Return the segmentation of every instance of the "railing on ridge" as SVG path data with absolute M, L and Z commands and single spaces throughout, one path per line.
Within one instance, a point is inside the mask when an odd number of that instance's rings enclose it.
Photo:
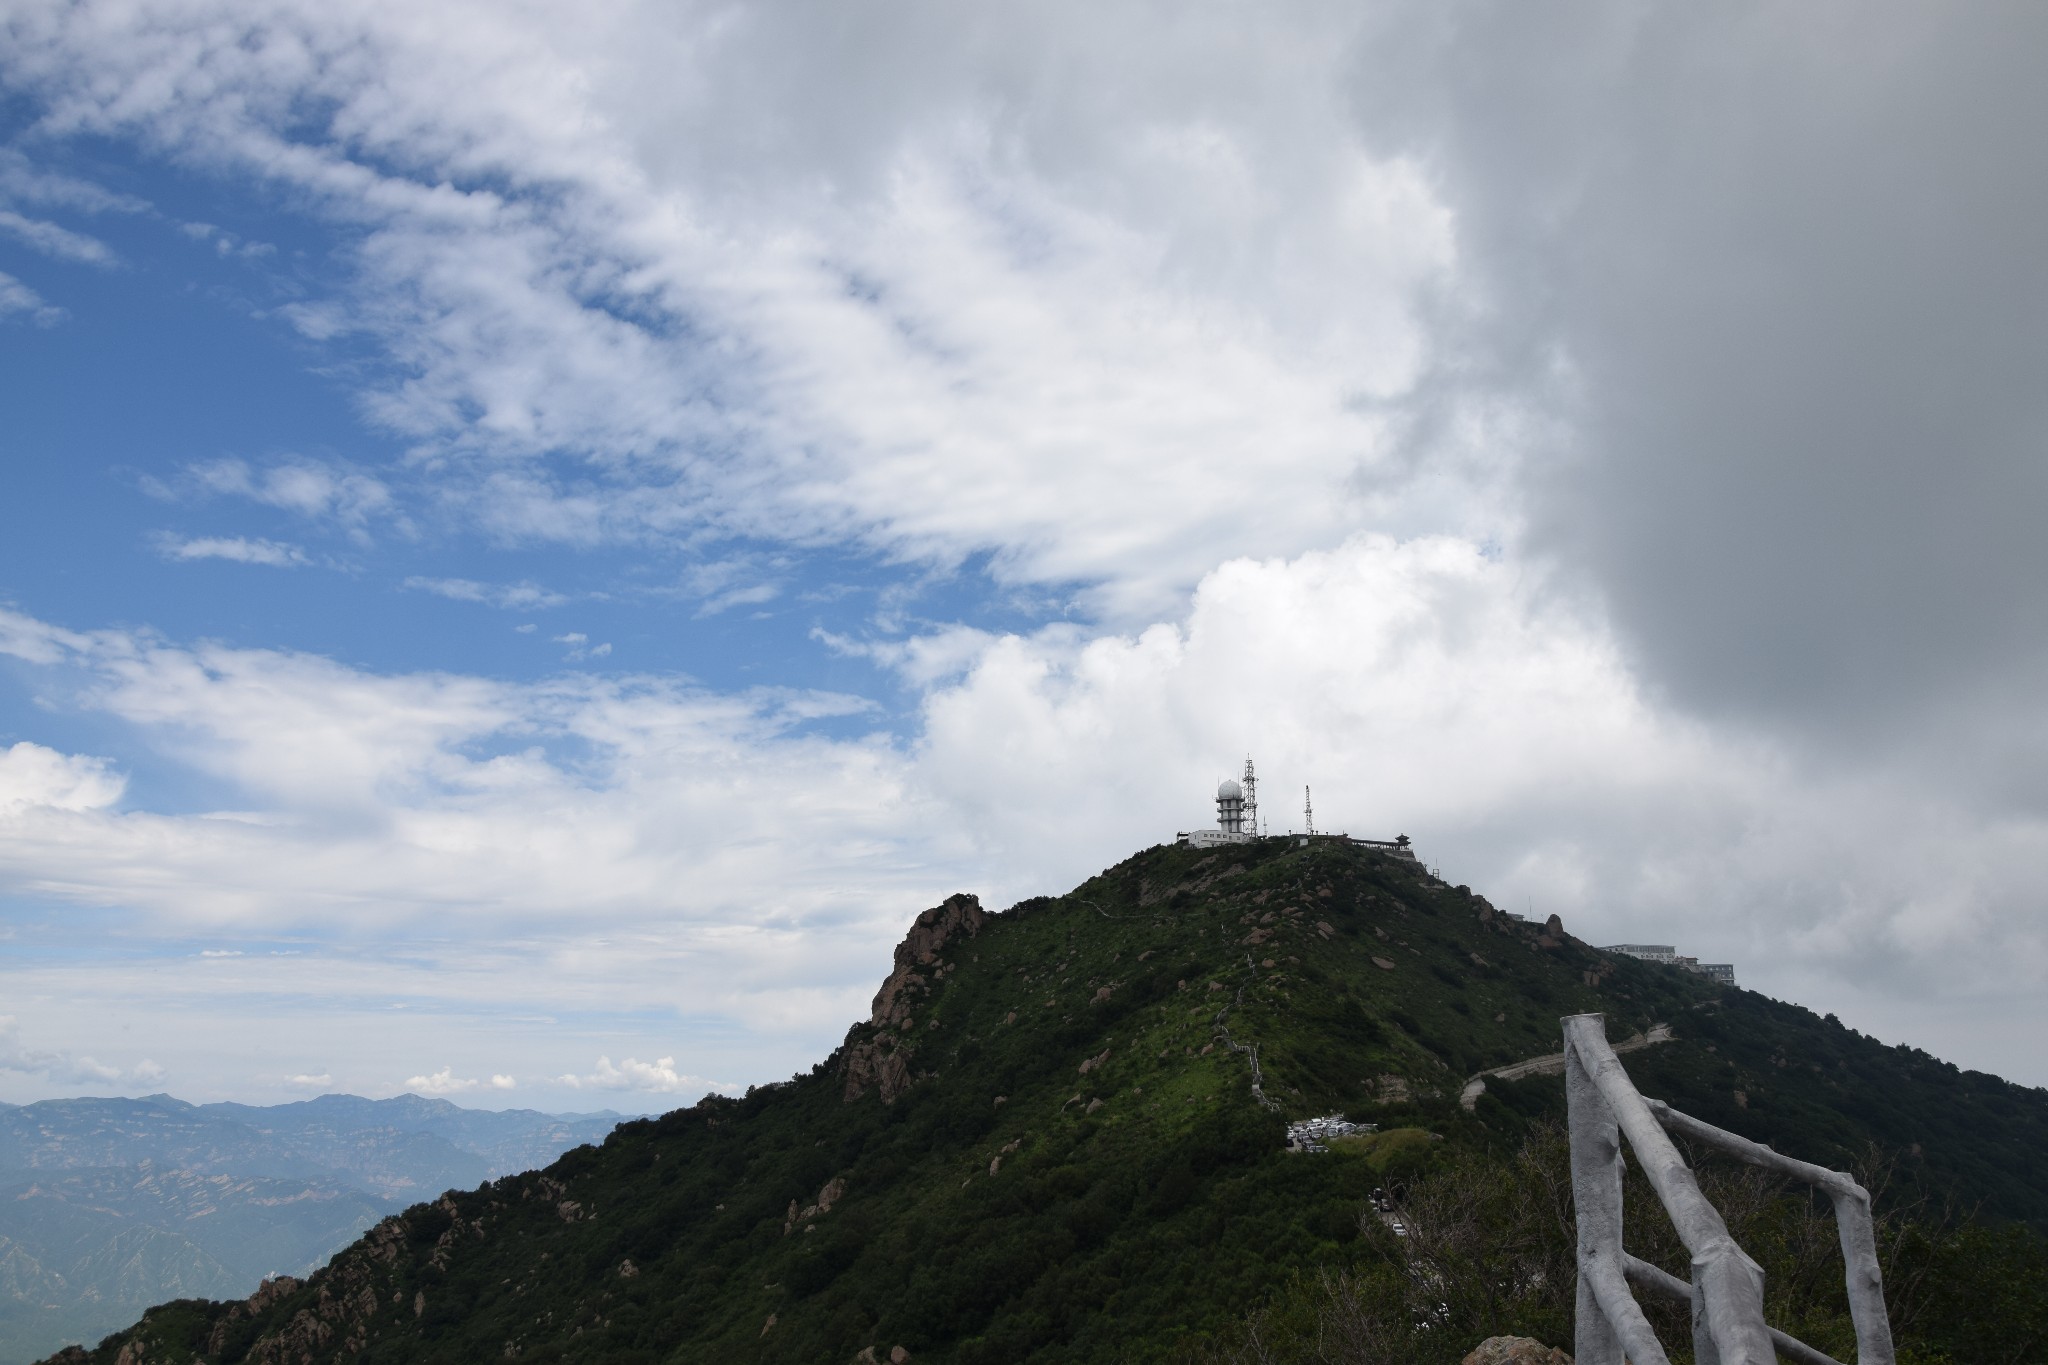
M 1762 1270 L 1733 1240 L 1720 1214 L 1706 1198 L 1665 1130 L 1714 1146 L 1748 1163 L 1805 1181 L 1830 1195 L 1845 1262 L 1848 1294 L 1857 1341 L 1857 1365 L 1896 1365 L 1866 1191 L 1845 1174 L 1783 1156 L 1768 1148 L 1642 1097 L 1607 1041 L 1603 1014 L 1584 1014 L 1563 1018 L 1572 1180 L 1578 1232 L 1578 1284 L 1573 1358 L 1580 1365 L 1669 1365 L 1668 1357 L 1627 1286 L 1631 1281 L 1647 1291 L 1691 1303 L 1696 1365 L 1774 1365 L 1780 1356 L 1806 1365 L 1841 1365 L 1831 1357 L 1765 1324 Z M 1690 1284 L 1626 1253 L 1622 1238 L 1622 1133 L 1692 1257 Z

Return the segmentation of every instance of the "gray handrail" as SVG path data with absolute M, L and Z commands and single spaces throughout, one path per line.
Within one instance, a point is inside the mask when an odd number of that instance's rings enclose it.
M 1681 1302 L 1691 1303 L 1694 1298 L 1693 1288 L 1685 1281 L 1631 1255 L 1626 1255 L 1624 1269 L 1628 1281 L 1650 1291 Z M 1774 1347 L 1779 1355 L 1804 1365 L 1843 1365 L 1839 1361 L 1775 1328 L 1767 1328 Z
M 1767 1326 L 1763 1317 L 1763 1273 L 1737 1244 L 1666 1133 L 1667 1125 L 1754 1163 L 1819 1185 L 1835 1199 L 1858 1338 L 1858 1365 L 1895 1365 L 1871 1233 L 1868 1195 L 1846 1175 L 1784 1157 L 1763 1146 L 1690 1118 L 1639 1094 L 1605 1036 L 1604 1015 L 1586 1014 L 1562 1019 L 1580 1279 L 1573 1354 L 1579 1365 L 1623 1365 L 1624 1355 L 1636 1365 L 1668 1365 L 1668 1359 L 1626 1285 L 1630 1278 L 1663 1294 L 1677 1288 L 1693 1305 L 1694 1354 L 1698 1365 L 1775 1365 L 1779 1351 L 1812 1365 L 1838 1365 L 1828 1357 Z M 1691 1258 L 1691 1286 L 1627 1255 L 1622 1246 L 1622 1133 L 1670 1217 Z
M 1876 1251 L 1870 1194 L 1849 1175 L 1782 1155 L 1768 1146 L 1723 1130 L 1675 1109 L 1660 1100 L 1645 1101 L 1665 1128 L 1719 1148 L 1750 1164 L 1796 1178 L 1825 1191 L 1833 1204 L 1845 1268 L 1846 1285 L 1857 1342 L 1859 1365 L 1868 1362 L 1893 1362 L 1895 1354 L 1883 1297 L 1882 1276 Z

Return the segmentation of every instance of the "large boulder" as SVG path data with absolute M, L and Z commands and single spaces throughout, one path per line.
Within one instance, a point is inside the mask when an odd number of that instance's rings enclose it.
M 1464 1358 L 1462 1365 L 1572 1365 L 1572 1357 L 1561 1348 L 1547 1347 L 1532 1337 L 1496 1336 L 1484 1341 Z

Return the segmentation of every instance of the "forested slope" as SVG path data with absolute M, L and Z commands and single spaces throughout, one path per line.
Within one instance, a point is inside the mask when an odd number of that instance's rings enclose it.
M 1998 1217 L 2048 1220 L 2048 1096 L 1878 1044 L 1800 1009 L 1652 964 L 1604 955 L 1550 925 L 1517 922 L 1411 864 L 1343 841 L 1271 839 L 1217 853 L 1154 847 L 1076 888 L 993 916 L 958 896 L 918 918 L 868 1019 L 808 1075 L 621 1128 L 536 1173 L 496 1180 L 387 1220 L 305 1285 L 280 1282 L 247 1304 L 172 1303 L 91 1354 L 94 1361 L 289 1361 L 848 1361 L 901 1346 L 922 1362 L 1161 1360 L 1220 1335 L 1301 1275 L 1373 1254 L 1359 1217 L 1372 1187 L 1411 1180 L 1456 1152 L 1507 1154 L 1563 1102 L 1556 1080 L 1492 1081 L 1469 1113 L 1457 1101 L 1469 1075 L 1557 1049 L 1560 1015 L 1601 1010 L 1616 1041 L 1665 1022 L 1675 1037 L 1627 1057 L 1644 1091 L 1797 1155 L 1838 1166 L 1864 1160 L 1874 1142 L 1897 1152 L 1891 1195 L 1954 1191 Z M 1383 1131 L 1351 1152 L 1295 1156 L 1282 1150 L 1287 1119 L 1336 1111 Z

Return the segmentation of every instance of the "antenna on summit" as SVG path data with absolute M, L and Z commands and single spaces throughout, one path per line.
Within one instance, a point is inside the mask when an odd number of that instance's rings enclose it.
M 1241 779 L 1243 826 L 1244 831 L 1257 837 L 1261 832 L 1258 819 L 1256 791 L 1257 783 L 1252 758 L 1247 754 Z
M 1316 832 L 1313 820 L 1313 810 L 1310 789 L 1306 784 L 1304 790 L 1304 803 L 1305 833 L 1313 836 Z

